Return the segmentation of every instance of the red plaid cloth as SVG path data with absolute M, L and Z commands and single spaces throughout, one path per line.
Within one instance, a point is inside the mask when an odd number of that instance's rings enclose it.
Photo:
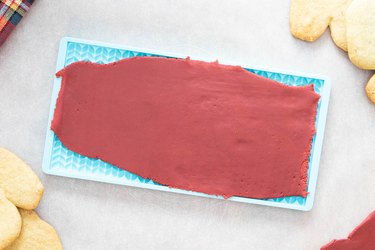
M 34 1 L 35 0 L 0 0 L 0 46 L 3 44 L 15 27 L 26 13 L 29 9 Z

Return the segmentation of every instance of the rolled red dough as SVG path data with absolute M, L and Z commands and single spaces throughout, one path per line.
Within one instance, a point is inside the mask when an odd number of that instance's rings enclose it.
M 238 66 L 229 66 L 186 59 L 171 59 L 155 57 L 135 57 L 104 65 L 82 62 L 73 63 L 56 74 L 62 78 L 62 86 L 58 98 L 51 128 L 66 147 L 82 155 L 103 160 L 145 178 L 151 179 L 161 184 L 172 187 L 228 197 L 239 196 L 258 198 L 271 198 L 287 196 L 306 196 L 308 159 L 315 130 L 314 124 L 319 95 L 314 92 L 313 85 L 298 87 L 287 86 L 251 73 Z
M 347 239 L 335 240 L 326 245 L 321 248 L 321 250 L 375 250 L 375 210 L 358 226 L 350 233 Z

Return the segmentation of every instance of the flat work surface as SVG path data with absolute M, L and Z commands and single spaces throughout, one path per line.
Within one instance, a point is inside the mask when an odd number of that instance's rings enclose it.
M 31 10 L 0 50 L 0 144 L 16 153 L 30 164 L 44 183 L 46 191 L 38 210 L 41 216 L 56 227 L 65 249 L 186 249 L 198 248 L 225 249 L 317 249 L 333 238 L 343 238 L 375 208 L 375 193 L 373 186 L 375 171 L 373 155 L 375 151 L 375 107 L 368 102 L 364 92 L 364 85 L 371 73 L 354 68 L 344 53 L 335 47 L 327 32 L 317 43 L 309 44 L 296 40 L 290 35 L 288 22 L 289 2 L 239 1 L 232 3 L 209 1 L 189 2 L 154 1 L 147 3 L 136 1 L 94 1 L 89 5 L 83 2 L 71 1 L 64 2 L 40 0 L 35 2 Z M 160 50 L 181 54 L 190 54 L 247 64 L 293 71 L 327 75 L 332 80 L 332 91 L 314 207 L 311 212 L 301 212 L 134 188 L 44 175 L 41 169 L 47 122 L 59 41 L 64 35 Z

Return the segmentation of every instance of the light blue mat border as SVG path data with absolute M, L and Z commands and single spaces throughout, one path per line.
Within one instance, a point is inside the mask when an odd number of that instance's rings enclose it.
M 97 159 L 91 159 L 75 153 L 65 148 L 50 129 L 51 122 L 58 94 L 61 84 L 61 80 L 55 77 L 52 95 L 43 160 L 43 171 L 48 174 L 124 185 L 185 194 L 222 199 L 222 197 L 166 187 L 140 177 L 126 171 L 113 166 Z M 331 86 L 330 81 L 327 77 L 293 72 L 276 70 L 254 66 L 242 65 L 241 66 L 253 73 L 282 82 L 288 85 L 302 85 L 313 83 L 316 90 L 321 96 L 318 108 L 316 123 L 316 134 L 314 138 L 309 163 L 308 190 L 309 194 L 306 198 L 298 197 L 287 197 L 272 199 L 254 199 L 242 197 L 233 197 L 227 200 L 263 205 L 307 211 L 311 210 L 314 200 L 326 120 Z M 182 58 L 187 56 L 168 53 L 160 51 L 143 49 L 126 46 L 97 42 L 74 38 L 65 37 L 61 40 L 59 49 L 56 72 L 73 62 L 80 60 L 91 61 L 101 63 L 107 63 L 134 56 L 160 56 Z M 207 61 L 214 61 L 209 59 L 190 56 L 193 59 Z M 220 61 L 221 64 L 238 65 L 234 63 Z

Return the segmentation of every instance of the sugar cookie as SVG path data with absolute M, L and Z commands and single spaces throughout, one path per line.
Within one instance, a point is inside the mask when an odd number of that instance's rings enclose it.
M 44 221 L 39 218 L 39 217 L 34 211 L 28 210 L 19 209 L 22 219 L 22 227 L 21 232 L 18 238 L 7 248 L 4 250 L 23 250 L 27 249 L 50 250 L 56 250 L 63 249 L 59 238 L 54 228 L 50 225 Z
M 353 64 L 363 69 L 368 69 L 372 70 L 375 69 L 375 0 L 355 0 L 349 7 L 346 14 L 347 24 L 347 38 L 349 57 Z
M 32 170 L 27 164 L 20 159 L 14 154 L 4 148 L 0 148 L 0 186 L 4 191 L 6 196 L 15 206 L 26 209 L 32 209 L 36 208 L 43 194 L 44 188 L 36 174 Z
M 369 99 L 374 103 L 375 103 L 375 73 L 371 78 L 367 84 L 365 89 L 366 91 L 366 93 Z
M 345 11 L 352 1 L 353 0 L 292 0 L 290 12 L 290 29 L 292 34 L 299 39 L 312 42 L 319 38 L 324 33 L 328 26 L 330 27 L 332 38 L 337 46 L 346 51 L 347 51 L 346 34 L 346 30 Z
M 8 246 L 19 236 L 21 229 L 22 224 L 20 215 L 17 209 L 5 196 L 4 190 L 0 189 L 0 250 Z

